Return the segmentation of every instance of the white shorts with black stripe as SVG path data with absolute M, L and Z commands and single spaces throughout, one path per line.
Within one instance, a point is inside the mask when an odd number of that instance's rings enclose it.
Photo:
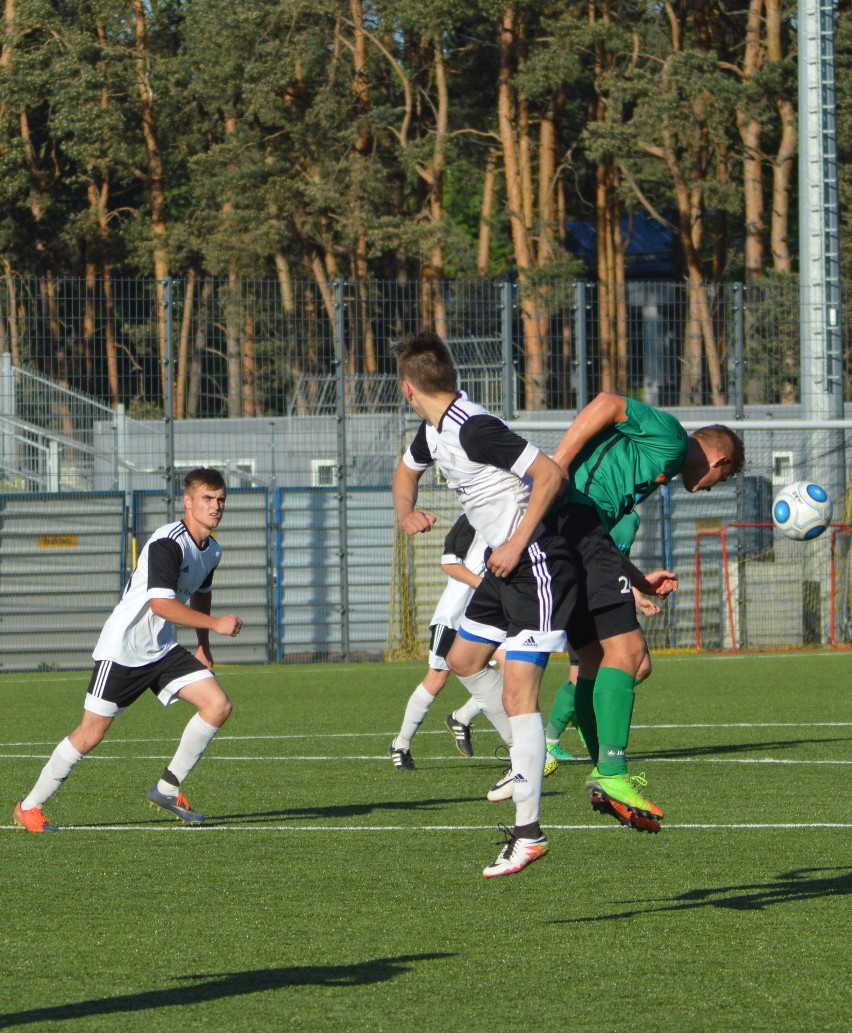
M 110 660 L 97 660 L 84 702 L 84 709 L 105 717 L 114 717 L 126 709 L 147 690 L 151 690 L 164 706 L 176 703 L 180 689 L 196 681 L 214 677 L 211 671 L 182 646 L 177 646 L 158 661 L 138 667 L 127 667 Z

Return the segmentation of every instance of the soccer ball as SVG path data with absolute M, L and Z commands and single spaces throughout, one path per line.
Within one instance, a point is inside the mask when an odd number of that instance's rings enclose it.
M 781 488 L 775 497 L 772 508 L 772 517 L 775 527 L 788 538 L 799 541 L 811 540 L 822 534 L 830 524 L 832 512 L 832 501 L 826 489 L 819 485 L 808 481 L 800 481 Z

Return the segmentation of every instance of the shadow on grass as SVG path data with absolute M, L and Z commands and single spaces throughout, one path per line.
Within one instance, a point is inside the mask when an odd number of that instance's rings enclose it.
M 765 752 L 771 750 L 789 750 L 799 747 L 819 746 L 835 743 L 845 743 L 850 741 L 850 737 L 796 739 L 765 742 L 735 744 L 730 743 L 702 746 L 689 746 L 675 749 L 667 748 L 631 753 L 631 760 L 676 759 L 681 758 L 685 759 L 721 755 L 735 755 L 754 752 Z
M 30 1024 L 82 1019 L 87 1017 L 146 1011 L 159 1008 L 197 1004 L 238 996 L 292 987 L 313 986 L 336 988 L 357 987 L 385 982 L 408 972 L 415 963 L 452 957 L 450 953 L 426 953 L 377 959 L 349 965 L 305 966 L 260 969 L 229 973 L 202 973 L 176 978 L 193 984 L 83 1001 L 10 1013 L 0 1014 L 0 1029 Z
M 484 794 L 472 797 L 436 798 L 322 806 L 298 808 L 284 808 L 274 810 L 208 815 L 207 824 L 215 826 L 231 823 L 245 824 L 255 822 L 261 823 L 274 819 L 341 819 L 366 816 L 378 812 L 431 810 L 449 805 L 483 802 Z M 164 824 L 175 824 L 174 818 L 159 816 L 153 818 L 114 822 L 94 822 L 74 825 L 77 830 L 84 830 L 88 827 L 99 828 L 138 826 L 142 827 Z M 185 824 L 186 828 L 204 829 L 204 825 Z
M 691 890 L 672 898 L 621 901 L 622 904 L 644 905 L 610 914 L 555 920 L 551 924 L 567 924 L 611 921 L 651 914 L 707 908 L 713 908 L 749 911 L 760 911 L 771 905 L 797 903 L 819 898 L 852 894 L 852 867 L 802 869 L 781 873 L 773 882 Z

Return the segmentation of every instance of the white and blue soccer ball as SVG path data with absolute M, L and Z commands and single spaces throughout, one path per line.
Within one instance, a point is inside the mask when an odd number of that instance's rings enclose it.
M 772 518 L 775 526 L 785 537 L 798 541 L 812 540 L 822 534 L 830 524 L 832 512 L 832 501 L 826 489 L 810 481 L 804 480 L 783 487 L 775 496 L 772 507 Z

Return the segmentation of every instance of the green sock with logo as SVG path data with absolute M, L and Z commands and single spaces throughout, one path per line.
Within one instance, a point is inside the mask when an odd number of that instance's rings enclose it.
M 627 773 L 625 752 L 628 742 L 635 694 L 634 689 L 635 679 L 631 674 L 615 668 L 600 668 L 594 685 L 593 700 L 599 744 L 597 768 L 602 775 L 613 775 Z

